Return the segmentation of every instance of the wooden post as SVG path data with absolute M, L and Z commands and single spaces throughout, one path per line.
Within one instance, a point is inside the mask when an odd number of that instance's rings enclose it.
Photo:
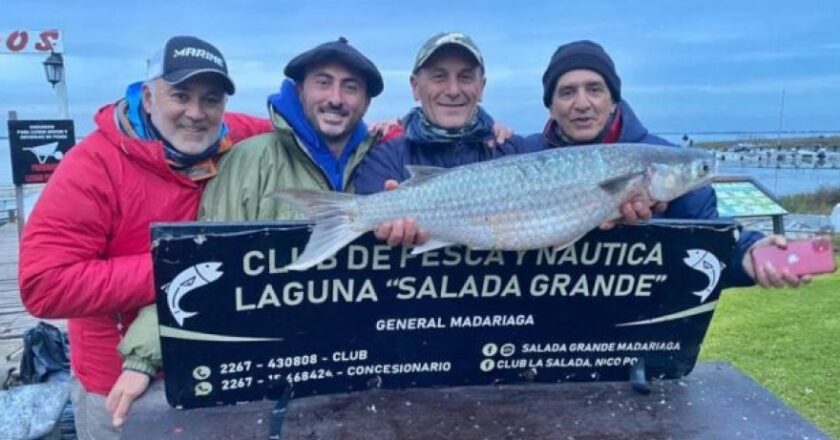
M 15 184 L 16 212 L 15 218 L 17 225 L 19 243 L 22 239 L 22 235 L 25 218 L 24 213 L 24 191 L 22 185 Z M 12 110 L 9 112 L 8 121 L 17 120 L 17 112 Z M 10 153 L 11 151 L 11 140 L 10 142 Z M 11 132 L 10 134 L 9 133 L 11 139 Z
M 784 235 L 785 232 L 783 215 L 774 215 L 770 217 L 772 218 L 773 230 L 774 234 Z

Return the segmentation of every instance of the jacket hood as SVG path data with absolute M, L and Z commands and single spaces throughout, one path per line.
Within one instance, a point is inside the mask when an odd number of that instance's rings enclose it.
M 272 120 L 276 121 L 278 116 L 282 117 L 291 128 L 302 145 L 328 178 L 333 188 L 339 191 L 343 191 L 343 182 L 344 170 L 359 147 L 368 137 L 366 124 L 361 119 L 350 136 L 342 150 L 339 157 L 334 156 L 324 139 L 306 118 L 305 113 L 293 81 L 285 79 L 279 92 L 268 97 L 269 110 Z
M 165 158 L 163 144 L 159 141 L 145 140 L 139 139 L 128 134 L 119 126 L 119 116 L 117 112 L 124 107 L 122 100 L 101 107 L 94 118 L 97 129 L 91 136 L 98 134 L 106 138 L 111 146 L 120 149 L 122 153 L 140 164 L 153 173 L 170 178 L 174 176 L 179 180 L 194 186 L 191 180 L 172 171 Z
M 622 121 L 622 126 L 618 142 L 630 142 L 628 143 L 640 142 L 647 136 L 649 132 L 642 124 L 629 105 L 623 100 L 618 103 L 621 109 Z

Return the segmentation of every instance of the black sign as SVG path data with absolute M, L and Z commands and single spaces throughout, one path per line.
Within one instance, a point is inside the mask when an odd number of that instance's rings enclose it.
M 729 264 L 738 228 L 730 221 L 698 223 L 670 222 L 592 232 L 569 248 L 521 252 L 475 251 L 456 246 L 413 256 L 408 248 L 391 248 L 366 235 L 339 252 L 336 256 L 305 272 L 287 272 L 282 269 L 307 243 L 309 226 L 301 224 L 170 224 L 153 226 L 153 248 L 167 397 L 172 406 L 190 408 L 281 397 L 288 391 L 295 397 L 369 389 L 488 384 L 498 383 L 627 380 L 630 368 L 643 358 L 649 378 L 679 378 L 691 372 L 721 290 L 721 271 Z
M 17 185 L 46 183 L 62 158 L 75 143 L 73 120 L 48 120 L 44 121 L 22 120 L 8 120 L 8 126 L 13 176 L 13 183 Z

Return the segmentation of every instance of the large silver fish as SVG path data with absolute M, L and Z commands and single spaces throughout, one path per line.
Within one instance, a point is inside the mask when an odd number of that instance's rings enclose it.
M 414 254 L 454 244 L 462 244 L 474 249 L 522 250 L 554 246 L 560 248 L 568 246 L 603 222 L 620 218 L 619 206 L 639 193 L 653 201 L 667 202 L 710 181 L 715 171 L 714 156 L 701 150 L 641 144 L 612 144 L 561 148 L 514 156 L 448 169 L 423 166 L 407 166 L 412 176 L 395 190 L 364 196 L 314 190 L 280 190 L 278 196 L 298 206 L 316 225 L 304 251 L 287 269 L 305 270 L 328 258 L 359 236 L 388 220 L 410 217 L 429 233 L 430 241 L 413 249 Z

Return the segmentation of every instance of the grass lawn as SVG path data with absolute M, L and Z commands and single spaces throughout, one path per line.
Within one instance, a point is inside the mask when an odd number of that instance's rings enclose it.
M 765 290 L 756 288 L 732 289 L 725 291 L 717 308 L 701 352 L 701 360 L 722 360 L 730 362 L 770 390 L 829 435 L 840 440 L 840 271 L 828 276 L 818 277 L 810 285 L 797 289 Z

